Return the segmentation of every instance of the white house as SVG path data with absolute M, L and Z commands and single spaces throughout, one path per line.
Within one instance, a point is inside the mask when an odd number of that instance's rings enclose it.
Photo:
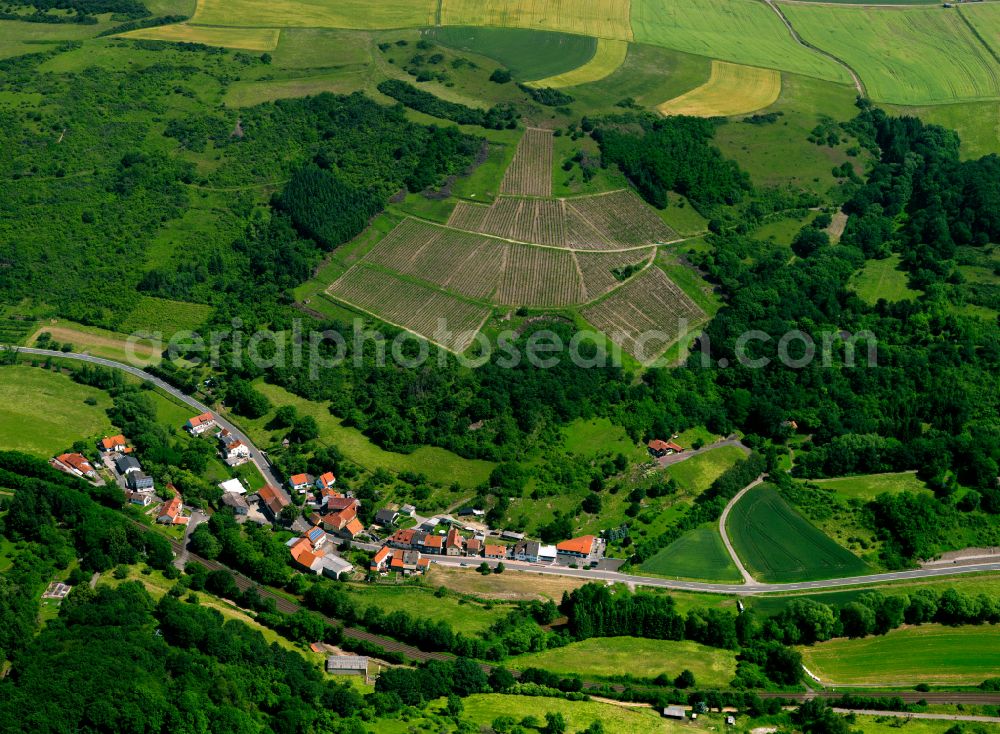
M 214 427 L 216 422 L 211 412 L 207 412 L 191 418 L 185 424 L 186 430 L 193 435 L 200 435 Z

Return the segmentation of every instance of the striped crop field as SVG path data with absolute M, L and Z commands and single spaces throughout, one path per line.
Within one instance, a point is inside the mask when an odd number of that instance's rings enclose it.
M 632 190 L 622 190 L 603 194 L 563 199 L 528 199 L 500 196 L 489 206 L 459 201 L 448 220 L 449 226 L 521 242 L 583 250 L 610 250 L 636 248 L 675 239 L 677 235 Z
M 629 45 L 626 41 L 598 38 L 595 55 L 584 64 L 569 71 L 533 82 L 530 86 L 558 88 L 569 87 L 598 81 L 605 78 L 621 67 L 625 60 L 628 52 Z
M 551 195 L 551 179 L 553 152 L 552 131 L 528 127 L 518 144 L 514 157 L 501 182 L 500 190 L 503 194 L 546 197 Z
M 781 74 L 775 70 L 713 60 L 710 78 L 707 82 L 686 93 L 657 106 L 657 110 L 663 115 L 689 115 L 702 117 L 729 116 L 750 113 L 768 107 L 777 100 L 781 90 Z
M 448 25 L 526 28 L 574 33 L 600 38 L 631 40 L 633 35 L 630 20 L 630 0 L 441 0 L 441 25 Z M 401 0 L 391 0 L 397 4 Z
M 879 101 L 911 105 L 1000 98 L 1000 64 L 985 44 L 963 20 L 963 11 L 938 7 L 898 8 L 817 5 L 804 3 L 782 4 L 783 11 L 805 40 L 840 57 L 861 76 L 870 97 Z M 985 19 L 984 28 L 997 14 L 991 8 L 980 16 Z M 979 14 L 968 14 L 969 19 L 977 18 Z
M 850 75 L 841 65 L 819 53 L 796 43 L 778 15 L 762 1 L 754 0 L 633 0 L 631 18 L 636 42 L 651 44 L 699 55 L 747 65 L 777 69 L 826 80 L 850 83 Z M 881 42 L 870 50 L 877 54 Z M 851 11 L 834 8 L 837 13 Z
M 270 28 L 236 28 L 199 26 L 182 23 L 135 30 L 121 35 L 126 38 L 195 43 L 254 51 L 271 51 L 277 47 L 280 33 L 280 29 Z
M 632 250 L 617 252 L 576 252 L 575 255 L 582 275 L 586 301 L 594 300 L 621 284 L 627 268 L 640 268 L 646 265 L 655 253 L 655 247 L 644 250 Z
M 623 248 L 668 241 L 677 237 L 676 233 L 667 226 L 641 198 L 628 188 L 614 192 L 565 200 L 567 216 L 568 243 L 572 248 L 593 249 Z
M 502 277 L 498 300 L 503 305 L 515 306 L 560 307 L 581 303 L 584 299 L 582 277 L 572 252 L 526 245 L 509 244 L 509 253 Z
M 658 268 L 647 268 L 644 272 L 607 297 L 583 310 L 583 316 L 625 351 L 643 363 L 651 362 L 682 336 L 687 328 L 692 328 L 703 321 L 707 315 Z
M 449 350 L 460 353 L 466 350 L 491 312 L 488 307 L 471 303 L 432 288 L 408 281 L 364 264 L 359 264 L 349 270 L 329 287 L 327 293 L 334 298 L 391 324 L 415 333 Z
M 507 251 L 506 243 L 476 234 L 440 227 L 413 219 L 406 219 L 395 228 L 366 255 L 362 261 L 376 264 L 406 275 L 410 275 L 471 298 L 489 300 L 496 292 Z
M 338 0 L 334 3 L 327 0 L 198 0 L 193 22 L 208 25 L 248 27 L 299 27 L 365 29 L 382 29 L 427 26 L 434 26 L 438 2 L 434 0 L 381 0 L 374 2 L 367 0 Z

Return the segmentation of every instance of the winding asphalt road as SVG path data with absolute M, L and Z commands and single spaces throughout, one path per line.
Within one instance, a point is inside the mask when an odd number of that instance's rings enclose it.
M 753 578 L 744 565 L 735 550 L 727 533 L 726 524 L 730 511 L 741 498 L 751 489 L 761 484 L 764 480 L 763 473 L 736 494 L 726 505 L 719 519 L 719 529 L 722 540 L 731 558 L 742 576 L 745 586 L 758 586 L 761 584 Z
M 980 572 L 1000 571 L 1000 562 L 992 562 L 940 568 L 927 568 L 816 581 L 775 584 L 719 584 L 682 581 L 633 575 L 598 569 L 574 569 L 558 565 L 548 566 L 505 560 L 504 564 L 507 568 L 546 575 L 557 575 L 597 581 L 604 581 L 641 586 L 733 595 L 820 590 L 894 581 L 933 578 Z M 85 354 L 21 347 L 15 347 L 22 354 L 82 361 L 114 369 L 119 369 L 151 383 L 199 412 L 211 412 L 219 425 L 226 428 L 249 447 L 252 461 L 265 479 L 287 497 L 282 481 L 264 455 L 243 432 L 225 418 L 195 399 L 139 368 L 116 361 Z M 431 562 L 446 566 L 478 566 L 483 559 L 437 556 Z M 495 565 L 498 561 L 485 560 L 490 566 Z M 0 349 L 12 348 L 0 345 Z M 743 492 L 756 484 L 750 484 Z

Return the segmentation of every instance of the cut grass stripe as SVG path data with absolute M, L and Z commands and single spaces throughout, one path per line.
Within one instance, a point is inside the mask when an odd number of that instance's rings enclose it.
M 567 72 L 531 82 L 530 86 L 556 88 L 569 87 L 598 81 L 608 76 L 618 69 L 624 63 L 628 50 L 629 44 L 624 41 L 599 38 L 597 42 L 596 50 L 594 56 L 584 64 Z
M 777 100 L 781 90 L 781 74 L 774 70 L 713 60 L 710 77 L 707 82 L 684 94 L 657 106 L 657 110 L 663 115 L 689 115 L 701 117 L 727 116 L 750 113 L 768 107 Z

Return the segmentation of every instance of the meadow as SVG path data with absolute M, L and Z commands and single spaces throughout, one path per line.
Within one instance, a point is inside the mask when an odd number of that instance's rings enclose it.
M 737 446 L 722 446 L 690 457 L 678 463 L 670 465 L 666 470 L 667 474 L 676 481 L 681 490 L 693 494 L 699 494 L 707 490 L 714 480 L 745 457 L 745 453 Z
M 432 565 L 425 575 L 423 581 L 430 588 L 444 587 L 457 593 L 470 595 L 485 599 L 505 601 L 551 600 L 557 603 L 561 601 L 563 593 L 571 591 L 586 583 L 583 579 L 518 571 L 509 568 L 501 575 L 494 574 L 486 576 L 463 569 L 437 565 Z
M 261 52 L 274 50 L 278 44 L 280 30 L 263 28 L 235 28 L 200 26 L 184 23 L 147 28 L 125 33 L 122 37 L 165 41 L 179 43 L 198 43 Z
M 69 376 L 49 370 L 23 365 L 0 366 L 0 447 L 6 450 L 22 451 L 34 455 L 47 458 L 69 449 L 76 440 L 98 439 L 113 428 L 104 410 L 111 406 L 111 399 L 102 391 L 73 382 Z M 87 404 L 86 400 L 92 400 L 94 405 Z
M 34 347 L 36 338 L 43 332 L 49 334 L 53 340 L 62 344 L 70 344 L 75 352 L 126 362 L 142 366 L 160 361 L 163 346 L 155 340 L 141 338 L 129 343 L 127 334 L 73 323 L 69 321 L 52 319 L 43 323 L 27 342 Z
M 928 624 L 891 630 L 885 635 L 853 639 L 839 638 L 800 649 L 805 666 L 827 684 L 861 685 L 913 685 L 919 683 L 939 685 L 974 685 L 997 674 L 997 662 L 1000 658 L 1000 634 L 991 626 L 970 626 L 950 627 Z
M 849 74 L 834 61 L 796 43 L 778 16 L 766 4 L 752 0 L 708 0 L 704 2 L 682 0 L 666 3 L 655 0 L 633 0 L 631 18 L 636 42 L 658 45 L 690 53 L 740 64 L 776 69 L 834 81 L 850 82 Z
M 440 25 L 447 25 L 529 28 L 540 30 L 560 31 L 610 39 L 632 40 L 632 28 L 630 22 L 630 0 L 592 0 L 582 3 L 571 0 L 491 0 L 487 3 L 480 0 L 442 0 L 440 14 Z
M 965 23 L 958 9 L 953 12 L 938 7 L 918 8 L 839 7 L 801 3 L 784 3 L 781 9 L 805 40 L 841 58 L 861 76 L 869 96 L 874 100 L 900 104 L 928 104 L 962 100 L 995 99 L 1000 95 L 1000 81 L 996 60 Z
M 848 551 L 837 544 L 794 510 L 772 486 L 763 485 L 751 489 L 733 508 L 728 520 L 727 531 L 735 549 L 751 574 L 760 581 L 777 583 L 854 576 L 870 572 L 868 566 Z
M 135 309 L 120 323 L 120 330 L 125 333 L 141 331 L 161 332 L 167 341 L 177 332 L 192 331 L 204 325 L 213 310 L 209 305 L 165 299 L 151 296 L 141 296 L 137 300 Z
M 640 571 L 665 577 L 708 581 L 722 583 L 738 583 L 742 580 L 723 543 L 716 524 L 710 524 L 688 531 L 678 539 L 649 558 L 639 567 Z
M 463 718 L 470 719 L 484 728 L 500 716 L 509 716 L 515 721 L 521 721 L 527 716 L 533 716 L 538 722 L 544 722 L 546 713 L 553 712 L 562 714 L 568 727 L 567 731 L 583 731 L 595 721 L 601 721 L 606 734 L 634 734 L 639 731 L 645 734 L 677 734 L 683 731 L 690 731 L 692 727 L 684 723 L 665 720 L 653 708 L 637 707 L 631 708 L 609 703 L 594 701 L 576 702 L 563 699 L 499 694 L 476 694 L 463 699 L 464 711 Z M 409 729 L 399 729 L 403 732 Z
M 321 27 L 367 29 L 398 28 L 435 25 L 437 2 L 433 0 L 401 0 L 373 3 L 362 0 L 339 0 L 336 4 L 319 0 L 300 0 L 277 2 L 266 0 L 200 0 L 192 22 L 203 25 L 259 27 Z
M 860 298 L 870 304 L 874 304 L 881 299 L 891 302 L 913 300 L 922 295 L 922 291 L 910 288 L 907 283 L 909 276 L 900 268 L 901 256 L 895 253 L 884 259 L 867 261 L 862 269 L 852 277 L 848 285 Z
M 369 470 L 381 467 L 394 472 L 408 471 L 425 474 L 430 481 L 448 485 L 455 481 L 467 489 L 486 481 L 494 464 L 487 461 L 466 459 L 438 447 L 422 446 L 409 455 L 386 451 L 376 446 L 358 430 L 342 425 L 342 420 L 330 413 L 326 404 L 305 400 L 277 386 L 258 381 L 254 386 L 271 400 L 273 406 L 293 405 L 301 415 L 311 415 L 316 419 L 320 429 L 320 442 L 337 446 L 349 460 Z M 272 446 L 274 437 L 265 427 L 273 417 L 273 412 L 257 420 L 240 419 L 239 423 L 259 446 Z
M 483 631 L 510 611 L 502 605 L 484 606 L 480 604 L 456 599 L 448 596 L 438 597 L 431 590 L 410 585 L 390 586 L 367 584 L 363 587 L 349 587 L 351 596 L 361 610 L 374 605 L 386 614 L 396 611 L 404 611 L 415 616 L 437 622 L 446 622 L 457 632 L 468 635 Z
M 709 81 L 679 96 L 657 105 L 656 109 L 663 115 L 689 115 L 703 117 L 728 116 L 751 113 L 768 107 L 777 100 L 781 90 L 781 74 L 775 70 L 718 61 L 713 61 Z
M 531 653 L 508 659 L 506 666 L 516 669 L 536 667 L 562 674 L 577 674 L 587 677 L 633 676 L 651 679 L 663 673 L 673 679 L 686 668 L 694 673 L 698 685 L 708 687 L 726 687 L 735 675 L 735 655 L 732 651 L 709 647 L 688 641 L 657 640 L 629 637 L 611 637 L 607 638 L 593 638 L 537 653 Z
M 836 491 L 840 496 L 868 501 L 883 493 L 895 494 L 903 491 L 916 492 L 928 491 L 927 485 L 916 476 L 916 472 L 900 472 L 869 475 L 863 475 L 830 479 L 810 480 L 817 484 Z
M 585 63 L 569 71 L 544 78 L 532 83 L 533 86 L 557 88 L 570 87 L 598 81 L 607 77 L 619 68 L 624 62 L 628 52 L 629 44 L 623 41 L 601 38 L 597 40 L 597 45 L 594 55 Z

